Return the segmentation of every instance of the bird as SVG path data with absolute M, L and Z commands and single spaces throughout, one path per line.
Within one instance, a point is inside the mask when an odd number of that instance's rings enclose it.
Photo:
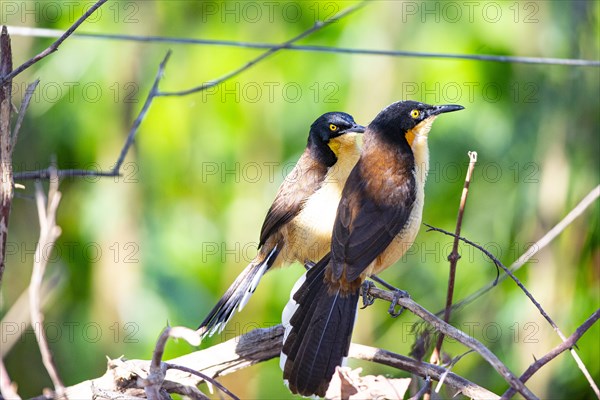
M 319 260 L 329 251 L 332 227 L 343 187 L 350 172 L 358 160 L 360 153 L 358 134 L 364 133 L 365 127 L 356 123 L 352 115 L 342 112 L 329 112 L 320 116 L 311 124 L 305 149 L 294 167 L 286 177 L 278 190 L 275 198 L 265 217 L 260 233 L 257 255 L 234 281 L 200 325 L 197 331 L 203 338 L 222 331 L 237 310 L 241 311 L 257 287 L 263 275 L 272 268 L 288 265 L 294 262 L 308 263 Z
M 413 243 L 421 224 L 424 201 L 424 188 L 429 164 L 428 135 L 434 120 L 441 114 L 464 109 L 459 105 L 431 105 L 408 100 L 393 103 L 381 111 L 368 126 L 363 136 L 363 144 L 360 158 L 350 174 L 343 190 L 332 232 L 331 250 L 298 280 L 282 313 L 282 323 L 285 329 L 280 360 L 284 380 L 291 392 L 305 396 L 324 396 L 336 367 L 343 364 L 348 352 L 362 286 L 366 278 L 377 274 L 397 261 Z

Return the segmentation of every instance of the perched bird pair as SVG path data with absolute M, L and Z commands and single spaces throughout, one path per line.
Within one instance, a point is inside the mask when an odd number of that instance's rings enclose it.
M 361 287 L 367 277 L 377 274 L 397 261 L 412 244 L 419 230 L 424 202 L 424 186 L 429 164 L 427 139 L 433 120 L 440 114 L 464 109 L 457 105 L 434 106 L 412 101 L 395 102 L 381 111 L 364 131 L 364 144 L 359 157 L 354 140 L 345 148 L 334 146 L 335 136 L 326 135 L 322 128 L 335 115 L 346 122 L 347 130 L 361 131 L 349 115 L 340 113 L 322 115 L 311 128 L 308 146 L 295 168 L 301 168 L 309 158 L 314 166 L 319 165 L 323 179 L 316 185 L 309 187 L 284 182 L 266 218 L 261 234 L 261 246 L 257 257 L 237 279 L 201 326 L 202 331 L 210 333 L 227 323 L 236 306 L 242 307 L 264 273 L 283 255 L 281 262 L 320 260 L 295 283 L 282 317 L 285 331 L 280 361 L 285 381 L 292 392 L 306 396 L 315 395 L 324 396 L 336 367 L 341 365 L 348 353 Z M 310 258 L 306 250 L 281 253 L 285 248 L 295 248 L 297 234 L 310 239 L 300 243 L 308 248 L 318 248 L 319 258 Z M 335 192 L 332 187 L 344 189 L 337 196 L 319 195 L 323 191 Z M 325 178 L 334 170 L 342 180 L 331 182 Z M 310 149 L 315 136 L 322 139 L 316 149 Z M 319 210 L 321 219 L 312 218 Z M 334 155 L 314 157 L 316 153 Z

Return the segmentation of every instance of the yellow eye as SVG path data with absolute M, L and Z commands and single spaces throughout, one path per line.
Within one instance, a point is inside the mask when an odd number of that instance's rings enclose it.
M 420 111 L 416 109 L 413 109 L 410 114 L 410 116 L 414 119 L 418 118 L 420 115 Z
M 332 132 L 335 132 L 339 130 L 339 127 L 337 125 L 331 124 L 330 123 L 329 128 Z

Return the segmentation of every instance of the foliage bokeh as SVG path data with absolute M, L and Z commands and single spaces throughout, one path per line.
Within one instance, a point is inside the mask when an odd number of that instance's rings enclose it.
M 103 374 L 108 357 L 150 358 L 157 336 L 166 324 L 195 327 L 254 254 L 260 226 L 280 182 L 303 150 L 310 123 L 321 113 L 339 109 L 350 113 L 365 125 L 385 106 L 400 99 L 463 104 L 467 110 L 437 120 L 430 136 L 431 170 L 426 190 L 425 222 L 453 231 L 470 149 L 479 152 L 462 234 L 486 246 L 508 265 L 565 215 L 599 180 L 600 73 L 597 67 L 550 66 L 463 60 L 283 51 L 213 90 L 184 97 L 156 98 L 127 159 L 123 177 L 116 179 L 67 179 L 60 184 L 64 195 L 57 219 L 63 233 L 52 254 L 49 274 L 61 277 L 44 311 L 50 345 L 66 385 Z M 15 172 L 46 167 L 55 154 L 59 167 L 109 169 L 115 161 L 132 120 L 141 107 L 159 63 L 168 49 L 174 50 L 160 89 L 183 90 L 221 76 L 257 55 L 260 49 L 73 38 L 67 40 L 57 52 L 15 79 L 15 103 L 19 103 L 27 83 L 39 77 L 42 81 L 27 115 L 14 156 Z M 299 42 L 303 44 L 387 50 L 599 59 L 599 2 L 473 2 L 472 14 L 463 3 L 454 3 L 460 15 L 445 3 L 377 1 Z M 275 43 L 284 41 L 310 27 L 316 21 L 355 2 L 266 2 L 120 1 L 106 3 L 100 16 L 82 26 L 80 31 Z M 567 335 L 600 305 L 599 283 L 598 208 L 597 203 L 517 274 Z M 487 344 L 516 374 L 560 342 L 557 336 L 513 282 L 507 281 L 476 302 L 453 315 L 453 323 Z M 411 252 L 382 277 L 408 291 L 417 302 L 435 312 L 445 303 L 450 238 L 422 230 Z M 3 315 L 28 285 L 39 228 L 31 181 L 15 200 L 11 220 L 6 274 L 1 291 Z M 256 328 L 277 324 L 293 283 L 303 270 L 296 265 L 267 275 L 251 301 L 222 334 L 207 341 L 205 347 Z M 353 340 L 408 355 L 414 339 L 411 314 L 391 321 L 382 303 L 360 311 Z M 542 398 L 590 398 L 591 390 L 569 355 L 563 355 L 540 371 L 527 385 Z M 51 383 L 43 369 L 34 336 L 29 328 L 6 356 L 7 368 L 25 396 L 34 396 Z M 221 379 L 240 398 L 290 398 L 275 360 Z M 496 277 L 493 265 L 475 250 L 461 245 L 455 298 L 462 298 Z M 75 20 L 66 12 L 59 18 L 44 18 L 44 2 L 13 2 L 37 11 L 0 17 L 6 25 L 65 29 Z M 475 353 L 462 359 L 452 370 L 498 393 L 506 388 L 504 381 Z M 600 376 L 600 330 L 596 324 L 579 343 L 579 352 L 595 380 Z M 15 65 L 50 45 L 51 39 L 12 36 Z M 168 343 L 166 358 L 195 350 L 184 343 Z M 400 374 L 380 366 L 354 362 L 370 373 Z M 456 356 L 465 350 L 451 341 L 444 344 L 444 351 Z M 87 3 L 72 2 L 77 16 Z M 8 321 L 3 320 L 3 344 L 8 336 Z M 260 18 L 248 4 L 261 11 Z

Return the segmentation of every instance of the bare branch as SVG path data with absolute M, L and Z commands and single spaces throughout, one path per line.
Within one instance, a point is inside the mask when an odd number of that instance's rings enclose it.
M 242 66 L 228 73 L 217 79 L 187 90 L 172 92 L 162 92 L 157 95 L 164 96 L 183 96 L 203 91 L 213 87 L 236 76 L 281 50 L 288 48 L 294 43 L 315 32 L 345 17 L 368 3 L 364 0 L 353 6 L 347 8 L 330 19 L 323 21 L 318 21 L 310 28 L 298 35 L 281 44 L 270 47 L 268 51 L 251 60 Z
M 435 227 L 426 224 L 429 228 L 429 230 L 437 231 L 456 238 L 480 250 L 493 261 L 496 266 L 504 270 L 507 275 L 514 281 L 530 300 L 562 340 L 567 341 L 565 336 L 557 325 L 534 297 L 528 290 L 512 272 L 512 271 L 505 266 L 493 255 L 482 247 L 467 239 Z M 600 399 L 600 392 L 597 386 L 587 368 L 579 356 L 573 348 L 570 351 L 578 366 L 588 381 L 598 398 Z
M 579 327 L 576 330 L 571 336 L 542 357 L 538 359 L 521 375 L 520 380 L 524 383 L 542 367 L 563 352 L 567 350 L 572 350 L 577 342 L 600 317 L 600 309 L 598 309 Z M 511 398 L 515 393 L 513 388 L 509 388 L 503 395 L 502 398 Z
M 115 177 L 120 176 L 122 165 L 129 150 L 134 141 L 140 126 L 146 115 L 154 99 L 158 93 L 158 86 L 164 74 L 165 67 L 171 55 L 171 51 L 168 51 L 165 57 L 159 66 L 153 85 L 149 92 L 144 104 L 133 123 L 119 156 L 113 168 L 109 171 L 84 170 L 78 169 L 57 170 L 55 171 L 58 178 L 75 177 Z M 18 172 L 14 174 L 14 180 L 27 180 L 40 179 L 45 180 L 50 178 L 54 168 L 51 167 L 43 170 Z
M 492 62 L 552 65 L 562 65 L 592 67 L 600 67 L 600 61 L 594 60 L 556 58 L 536 57 L 508 56 L 484 54 L 457 54 L 392 50 L 360 49 L 313 45 L 290 45 L 284 50 L 315 52 L 370 55 L 378 56 L 399 57 L 455 59 Z M 75 38 L 89 38 L 93 39 L 155 43 L 165 43 L 195 45 L 221 46 L 258 49 L 271 49 L 277 44 L 235 41 L 231 40 L 218 40 L 142 35 L 113 34 L 80 32 L 71 35 Z M 12 35 L 32 37 L 59 37 L 64 31 L 52 29 L 27 27 L 9 26 Z
M 62 36 L 43 51 L 34 57 L 27 61 L 10 73 L 2 73 L 0 76 L 0 84 L 11 81 L 16 76 L 28 68 L 49 55 L 58 50 L 59 46 L 92 14 L 108 0 L 99 0 L 70 27 Z
M 483 399 L 497 399 L 500 397 L 493 393 L 460 376 L 450 372 L 444 367 L 417 360 L 385 350 L 363 345 L 352 343 L 349 352 L 349 357 L 390 366 L 426 378 L 431 376 L 431 379 L 439 381 L 446 374 L 445 381 L 447 386 L 449 386 L 468 397 Z
M 456 340 L 462 344 L 480 354 L 505 380 L 510 386 L 514 388 L 527 399 L 536 399 L 537 397 L 519 381 L 517 377 L 498 359 L 496 355 L 480 342 L 443 321 L 409 298 L 395 298 L 394 292 L 382 290 L 375 287 L 370 287 L 369 294 L 377 298 L 391 302 L 396 301 L 397 305 L 405 308 L 434 327 L 438 331 Z
M 40 235 L 36 249 L 32 274 L 29 288 L 30 314 L 31 322 L 42 357 L 42 361 L 53 383 L 56 393 L 59 398 L 64 396 L 65 390 L 64 386 L 59 376 L 50 351 L 43 327 L 43 315 L 41 311 L 41 304 L 40 295 L 43 278 L 47 264 L 48 259 L 43 255 L 49 250 L 51 250 L 60 234 L 60 229 L 56 224 L 56 212 L 60 201 L 61 195 L 58 189 L 58 179 L 56 178 L 50 180 L 50 187 L 48 193 L 48 199 L 46 200 L 40 183 L 36 181 L 36 197 L 40 226 Z
M 460 201 L 455 231 L 455 237 L 451 253 L 448 257 L 450 264 L 449 276 L 445 311 L 443 320 L 449 323 L 452 307 L 457 263 L 460 258 L 460 254 L 458 252 L 459 241 L 457 237 L 460 236 L 465 208 L 470 184 L 474 168 L 477 161 L 477 153 L 473 151 L 468 153 L 470 161 L 465 179 L 464 185 Z M 445 335 L 439 334 L 436 346 L 431 356 L 430 361 L 433 363 L 438 363 L 441 357 L 441 349 Z

